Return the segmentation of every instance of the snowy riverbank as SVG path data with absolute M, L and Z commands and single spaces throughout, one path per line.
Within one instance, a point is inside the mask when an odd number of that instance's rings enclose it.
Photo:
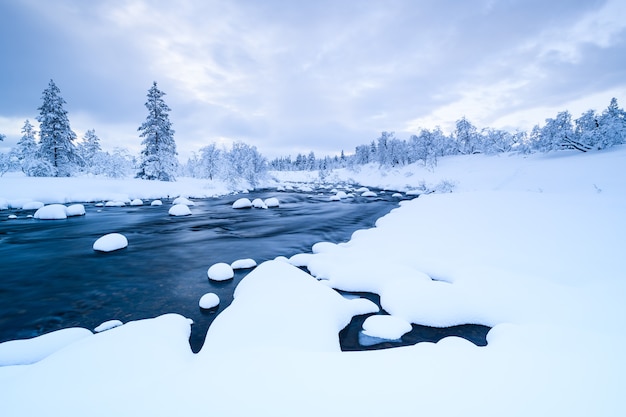
M 356 232 L 350 242 L 338 245 L 319 245 L 314 253 L 296 255 L 289 263 L 273 261 L 258 266 L 238 286 L 235 301 L 213 322 L 202 350 L 194 356 L 187 343 L 190 322 L 175 314 L 132 323 L 98 334 L 71 338 L 65 348 L 32 365 L 0 367 L 0 415 L 126 416 L 153 415 L 286 416 L 428 414 L 443 416 L 473 415 L 502 416 L 612 416 L 626 413 L 621 392 L 626 382 L 623 323 L 626 312 L 626 241 L 626 175 L 626 146 L 588 154 L 565 152 L 526 156 L 470 156 L 442 158 L 433 172 L 414 166 L 381 174 L 371 166 L 356 172 L 336 170 L 329 179 L 391 189 L 408 190 L 445 181 L 456 185 L 453 193 L 425 195 L 405 203 L 377 222 L 377 228 Z M 377 292 L 386 311 L 398 320 L 434 326 L 473 323 L 492 325 L 485 348 L 457 338 L 380 351 L 340 353 L 336 334 L 351 316 L 370 310 L 368 302 L 343 299 L 329 288 Z M 77 184 L 72 192 L 92 191 L 91 200 L 107 200 L 106 192 L 141 198 L 220 193 L 201 181 L 181 190 L 186 182 L 151 189 L 130 181 L 104 181 L 83 190 Z M 0 178 L 0 197 L 8 201 L 65 197 L 63 202 L 85 200 L 59 185 L 68 178 L 36 187 L 8 177 Z M 304 181 L 307 174 L 280 173 L 279 182 Z M 305 265 L 317 280 L 290 264 Z M 246 344 L 239 339 L 247 331 Z

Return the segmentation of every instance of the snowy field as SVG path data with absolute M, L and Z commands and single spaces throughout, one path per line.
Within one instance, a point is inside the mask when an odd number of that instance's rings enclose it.
M 428 194 L 406 202 L 378 221 L 375 228 L 357 231 L 348 243 L 315 245 L 309 253 L 259 264 L 237 287 L 233 303 L 214 320 L 201 351 L 194 355 L 187 344 L 191 322 L 175 313 L 125 324 L 95 334 L 85 329 L 66 330 L 34 339 L 0 344 L 0 362 L 33 364 L 0 367 L 0 415 L 5 416 L 183 416 L 385 416 L 389 415 L 584 416 L 626 416 L 626 371 L 624 321 L 626 314 L 626 146 L 604 151 L 585 154 L 568 151 L 529 155 L 465 156 L 442 158 L 433 172 L 414 165 L 382 174 L 374 167 L 362 167 L 360 172 L 338 170 L 328 179 L 404 191 L 454 183 L 454 192 Z M 179 196 L 202 197 L 227 193 L 226 186 L 196 179 L 169 183 L 86 178 L 40 179 L 7 176 L 0 178 L 0 208 L 17 207 L 36 201 L 45 203 L 145 199 Z M 377 307 L 365 299 L 345 299 L 330 288 L 378 293 L 390 318 L 368 322 L 368 334 L 393 337 L 410 323 L 439 326 L 473 323 L 492 326 L 485 348 L 455 337 L 408 347 L 362 352 L 340 352 L 337 333 L 356 315 L 373 311 Z M 278 183 L 314 181 L 310 173 L 276 173 Z M 295 266 L 307 266 L 310 275 Z

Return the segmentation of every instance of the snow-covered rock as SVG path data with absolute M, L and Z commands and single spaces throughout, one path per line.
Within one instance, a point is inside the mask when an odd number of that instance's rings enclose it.
M 355 190 L 356 193 L 362 193 L 371 191 L 368 189 L 370 188 L 365 187 L 361 187 Z
M 179 204 L 183 204 L 187 206 L 195 206 L 195 203 L 187 198 L 181 196 L 173 200 L 172 204 L 174 205 Z
M 255 260 L 250 258 L 245 258 L 247 259 L 240 259 L 235 261 L 231 263 L 231 267 L 233 270 L 240 269 L 246 269 L 253 268 L 257 266 L 257 264 Z
M 85 207 L 81 204 L 75 204 L 68 206 L 66 209 L 66 214 L 68 217 L 79 216 L 85 215 Z
M 362 197 L 368 197 L 368 198 L 372 197 L 376 197 L 378 195 L 375 192 L 371 191 L 366 191 L 361 194 Z
M 200 298 L 199 303 L 199 307 L 203 309 L 210 309 L 218 306 L 220 302 L 219 296 L 217 294 L 213 293 L 206 293 Z
M 394 193 L 393 192 L 392 197 L 399 198 L 403 198 L 403 195 L 400 193 Z
M 379 338 L 393 340 L 399 339 L 406 333 L 412 330 L 411 324 L 405 320 L 398 317 L 387 315 L 374 315 L 367 318 L 366 319 L 363 324 L 363 333 L 369 336 Z
M 31 364 L 39 361 L 66 346 L 86 337 L 94 335 L 88 329 L 80 328 L 67 328 L 49 333 L 29 339 L 24 339 L 8 341 L 0 344 L 0 366 L 19 365 Z
M 315 243 L 312 247 L 312 252 L 315 254 L 335 251 L 338 247 L 338 245 L 334 243 L 330 242 L 317 242 L 319 243 Z
M 39 201 L 31 201 L 23 204 L 22 207 L 23 210 L 37 210 L 45 205 L 43 203 Z
M 102 323 L 93 330 L 97 333 L 99 333 L 117 327 L 124 325 L 122 324 L 124 323 L 119 320 L 110 320 Z
M 264 201 L 260 198 L 255 198 L 252 202 L 253 207 L 255 208 L 259 208 L 266 209 L 268 208 Z
M 340 197 L 336 195 L 333 195 L 329 197 L 329 200 L 332 201 L 341 201 L 341 198 Z
M 34 213 L 34 218 L 44 220 L 58 220 L 67 218 L 66 206 L 59 204 L 51 204 L 40 208 Z
M 128 247 L 128 242 L 127 238 L 123 235 L 118 233 L 111 233 L 101 237 L 94 242 L 93 246 L 93 250 L 103 252 L 110 252 L 122 249 Z
M 161 200 L 157 199 L 151 202 L 151 206 L 161 206 L 163 204 Z
M 208 278 L 215 281 L 223 281 L 231 279 L 234 277 L 234 273 L 233 269 L 230 264 L 224 263 L 216 263 L 209 268 L 207 272 Z
M 241 199 L 237 199 L 232 205 L 232 208 L 237 209 L 251 208 L 252 206 L 252 202 L 247 198 L 239 198 Z
M 184 204 L 176 204 L 169 209 L 168 212 L 170 216 L 187 216 L 192 214 L 188 206 Z
M 17 219 L 17 216 L 14 214 L 10 214 L 12 215 L 8 215 L 8 219 Z
M 280 205 L 278 198 L 274 197 L 270 197 L 265 200 L 265 203 L 267 207 L 272 208 L 279 207 Z
M 141 206 L 143 205 L 143 201 L 140 199 L 133 199 L 130 204 L 132 206 Z
M 108 201 L 105 203 L 105 207 L 122 207 L 126 205 L 126 203 L 122 201 Z

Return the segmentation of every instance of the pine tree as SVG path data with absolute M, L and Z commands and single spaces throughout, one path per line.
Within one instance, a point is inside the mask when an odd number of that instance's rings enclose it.
M 43 93 L 43 102 L 42 106 L 38 108 L 40 114 L 37 118 L 40 124 L 40 142 L 39 155 L 42 161 L 49 163 L 50 167 L 50 171 L 47 175 L 56 176 L 70 176 L 79 160 L 73 141 L 76 139 L 76 134 L 71 130 L 68 117 L 67 112 L 63 107 L 66 102 L 60 95 L 60 90 L 51 78 L 47 89 Z
M 89 129 L 83 137 L 83 141 L 79 145 L 79 152 L 83 162 L 87 169 L 87 170 L 94 165 L 95 161 L 95 157 L 101 150 L 99 137 L 96 134 L 94 129 Z
M 142 142 L 144 148 L 141 152 L 141 161 L 137 177 L 150 180 L 175 181 L 175 174 L 178 166 L 176 146 L 174 139 L 174 131 L 168 115 L 171 109 L 167 106 L 162 97 L 166 94 L 157 88 L 157 83 L 154 82 L 148 93 L 145 105 L 149 113 L 145 121 L 137 130 L 141 132 Z
M 13 155 L 17 158 L 19 166 L 20 166 L 23 172 L 29 174 L 31 166 L 37 159 L 37 153 L 36 132 L 33 126 L 27 118 L 24 123 L 22 130 L 22 136 L 17 143 L 15 148 L 13 151 Z

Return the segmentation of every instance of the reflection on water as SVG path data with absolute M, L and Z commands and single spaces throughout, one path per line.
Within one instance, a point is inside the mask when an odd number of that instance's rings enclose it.
M 376 220 L 397 206 L 397 199 L 386 193 L 375 199 L 358 198 L 330 203 L 328 195 L 264 191 L 247 194 L 250 199 L 278 197 L 281 203 L 280 208 L 235 210 L 230 206 L 239 196 L 196 200 L 190 217 L 173 217 L 168 215 L 169 201 L 164 199 L 164 206 L 97 207 L 93 204 L 85 204 L 87 215 L 64 220 L 44 221 L 25 217 L 35 211 L 4 210 L 0 227 L 0 341 L 31 337 L 57 329 L 76 326 L 92 329 L 104 321 L 118 319 L 124 322 L 175 312 L 193 319 L 191 343 L 195 352 L 200 348 L 209 325 L 217 314 L 231 303 L 234 287 L 249 271 L 237 271 L 233 280 L 221 283 L 207 280 L 207 268 L 217 262 L 230 262 L 243 258 L 253 258 L 259 263 L 282 255 L 287 256 L 308 251 L 318 241 L 346 242 L 355 230 L 372 227 Z M 129 240 L 128 247 L 120 251 L 104 254 L 92 251 L 92 245 L 98 237 L 111 232 L 123 233 Z M 199 297 L 208 292 L 217 293 L 221 301 L 217 309 L 202 311 L 198 306 Z M 6 220 L 9 214 L 17 214 L 18 220 Z

